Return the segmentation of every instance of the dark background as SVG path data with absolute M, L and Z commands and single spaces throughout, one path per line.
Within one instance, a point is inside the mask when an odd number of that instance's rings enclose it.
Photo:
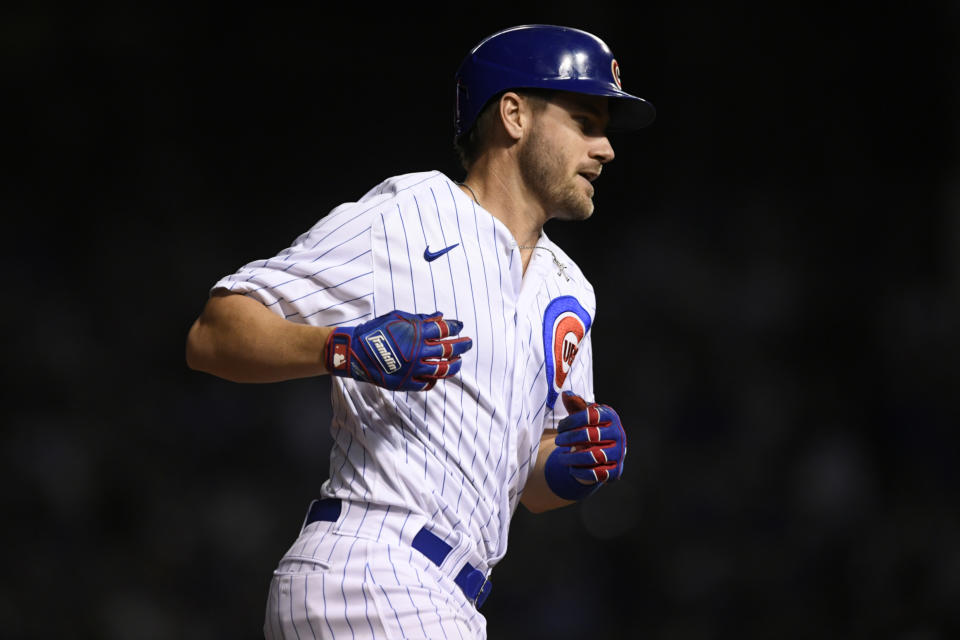
M 452 148 L 453 72 L 470 47 L 494 30 L 531 21 L 582 27 L 606 39 L 621 62 L 624 87 L 656 104 L 659 118 L 649 130 L 611 139 L 618 155 L 597 185 L 596 215 L 583 225 L 549 224 L 546 231 L 578 261 L 597 289 L 595 336 L 597 398 L 618 408 L 630 435 L 625 479 L 580 505 L 536 517 L 519 509 L 486 611 L 490 638 L 885 638 L 933 640 L 960 634 L 960 528 L 956 439 L 960 247 L 960 8 L 957 3 L 792 4 L 571 2 L 339 8 L 222 10 L 118 5 L 69 9 L 40 4 L 5 10 L 0 29 L 5 99 L 3 197 L 7 285 L 4 297 L 4 393 L 0 636 L 12 638 L 259 638 L 268 580 L 327 472 L 328 379 L 243 386 L 186 369 L 183 355 L 185 336 L 215 280 L 251 260 L 275 254 L 330 209 L 395 174 L 436 168 L 461 178 Z

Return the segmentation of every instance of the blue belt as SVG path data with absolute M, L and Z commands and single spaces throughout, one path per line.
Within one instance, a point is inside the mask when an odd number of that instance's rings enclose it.
M 492 588 L 492 584 L 484 573 L 466 562 L 453 580 L 459 586 L 469 600 L 473 602 L 476 607 L 480 608 L 486 600 Z M 414 548 L 431 560 L 435 565 L 440 566 L 452 550 L 452 547 L 423 526 L 410 543 Z M 313 522 L 320 521 L 337 522 L 341 513 L 342 503 L 340 499 L 327 498 L 316 500 L 312 503 L 305 521 L 304 526 Z

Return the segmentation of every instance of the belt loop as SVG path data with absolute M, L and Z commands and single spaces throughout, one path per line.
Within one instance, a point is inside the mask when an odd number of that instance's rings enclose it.
M 301 528 L 301 533 L 307 525 L 317 521 L 324 521 L 335 522 L 339 519 L 342 509 L 342 501 L 334 498 L 326 498 L 324 499 L 315 499 L 311 502 Z
M 301 528 L 301 534 L 307 525 L 311 523 L 311 516 L 313 512 L 314 507 L 318 501 L 317 499 L 313 499 L 309 505 L 304 518 Z

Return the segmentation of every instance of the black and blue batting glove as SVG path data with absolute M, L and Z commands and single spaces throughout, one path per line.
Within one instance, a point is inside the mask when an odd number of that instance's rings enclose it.
M 626 435 L 618 415 L 610 406 L 593 403 L 588 405 L 584 399 L 569 391 L 564 391 L 562 398 L 569 415 L 558 423 L 558 433 L 554 441 L 557 446 L 547 459 L 545 473 L 548 486 L 557 496 L 569 500 L 580 500 L 587 497 L 607 483 L 616 481 L 621 477 L 627 448 Z
M 458 374 L 461 364 L 460 355 L 472 348 L 472 340 L 468 337 L 456 337 L 464 326 L 459 320 L 443 320 L 442 313 L 416 314 L 396 310 L 354 327 L 336 327 L 328 339 L 326 346 L 326 363 L 328 371 L 333 375 L 349 377 L 393 390 L 424 391 L 431 389 L 437 381 Z

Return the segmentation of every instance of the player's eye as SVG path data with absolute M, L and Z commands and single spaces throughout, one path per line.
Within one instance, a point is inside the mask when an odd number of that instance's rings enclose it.
M 593 136 L 602 135 L 603 131 L 598 119 L 589 115 L 578 115 L 573 118 L 582 132 L 586 135 Z

